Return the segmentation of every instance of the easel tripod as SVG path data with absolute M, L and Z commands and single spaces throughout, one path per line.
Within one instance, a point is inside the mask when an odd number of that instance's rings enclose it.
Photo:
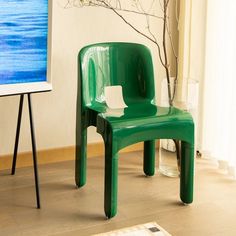
M 34 170 L 35 182 L 36 198 L 37 204 L 37 208 L 40 209 L 40 202 L 39 183 L 38 176 L 37 159 L 36 144 L 35 140 L 35 136 L 34 127 L 32 110 L 31 97 L 31 93 L 27 93 L 28 103 L 29 116 L 30 124 L 31 137 L 32 147 L 33 162 Z M 19 107 L 17 123 L 16 133 L 14 150 L 11 175 L 12 174 L 13 176 L 15 173 L 16 163 L 17 159 L 18 149 L 19 139 L 20 131 L 22 116 L 23 107 L 24 97 L 25 94 L 21 94 L 20 97 Z

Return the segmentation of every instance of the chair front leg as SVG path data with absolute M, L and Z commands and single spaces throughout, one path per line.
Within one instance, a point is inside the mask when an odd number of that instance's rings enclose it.
M 192 203 L 193 199 L 193 195 L 194 175 L 194 145 L 189 144 L 189 143 L 182 141 L 181 144 L 181 158 L 180 165 L 181 163 L 180 180 L 180 197 L 183 202 L 184 203 L 188 204 Z
M 76 184 L 78 187 L 82 187 L 86 182 L 86 177 L 87 159 L 87 129 L 85 128 L 78 128 L 76 132 L 76 149 L 75 168 L 75 178 Z
M 149 141 L 145 141 L 144 143 L 144 147 L 143 164 L 143 169 L 144 173 L 148 176 L 153 176 L 155 173 L 155 140 L 151 140 Z
M 111 218 L 116 215 L 117 211 L 117 191 L 118 185 L 117 181 L 118 177 L 118 153 L 113 151 L 112 144 L 106 144 L 105 147 L 105 182 L 104 203 L 104 210 L 107 218 Z

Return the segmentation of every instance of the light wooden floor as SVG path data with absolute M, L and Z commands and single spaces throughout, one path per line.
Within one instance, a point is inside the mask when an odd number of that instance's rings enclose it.
M 119 172 L 118 213 L 116 217 L 110 220 L 105 219 L 103 211 L 103 157 L 88 158 L 88 174 L 87 185 L 80 189 L 76 189 L 74 183 L 74 163 L 70 161 L 53 164 L 42 165 L 39 167 L 42 207 L 41 211 L 35 208 L 35 199 L 33 169 L 29 167 L 17 169 L 16 176 L 10 176 L 8 170 L 0 171 L 0 236 L 29 235 L 61 235 L 75 235 L 80 236 L 103 232 L 147 222 L 155 221 L 173 235 L 185 236 L 212 236 L 230 236 L 236 235 L 236 182 L 221 174 L 209 160 L 198 159 L 196 164 L 195 193 L 194 203 L 188 206 L 182 205 L 179 199 L 179 179 L 165 177 L 158 174 L 151 178 L 144 177 L 142 171 L 142 156 L 140 152 L 121 154 L 119 165 Z

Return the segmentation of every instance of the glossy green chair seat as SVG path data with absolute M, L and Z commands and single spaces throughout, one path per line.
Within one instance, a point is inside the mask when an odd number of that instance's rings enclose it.
M 182 111 L 174 107 L 166 108 L 155 106 L 155 97 L 153 67 L 150 51 L 144 45 L 129 43 L 102 43 L 85 47 L 79 52 L 78 63 L 79 76 L 78 83 L 77 116 L 76 145 L 76 183 L 79 188 L 86 183 L 86 157 L 87 135 L 87 128 L 92 125 L 97 127 L 97 132 L 101 134 L 104 140 L 105 146 L 105 194 L 104 203 L 105 213 L 108 218 L 113 217 L 117 211 L 117 186 L 118 164 L 118 151 L 129 145 L 142 141 L 144 142 L 144 162 L 143 167 L 145 175 L 152 176 L 155 172 L 155 140 L 164 138 L 181 140 L 181 158 L 180 163 L 181 167 L 180 180 L 180 197 L 183 202 L 188 204 L 192 202 L 193 198 L 193 179 L 194 157 L 194 126 L 192 118 L 188 112 Z M 104 94 L 104 87 L 113 85 L 122 85 L 124 100 L 128 107 L 121 110 L 112 110 L 107 107 Z
M 113 117 L 112 111 L 108 108 L 108 113 L 104 112 L 99 114 L 97 118 L 97 132 L 101 134 L 104 138 L 106 134 L 106 130 L 110 127 L 115 135 L 116 140 L 117 144 L 117 149 L 119 150 L 127 146 L 138 142 L 156 139 L 175 139 L 182 140 L 188 142 L 192 142 L 191 137 L 189 137 L 189 132 L 192 127 L 192 119 L 189 113 L 180 110 L 174 107 L 167 108 L 161 107 L 156 106 L 151 104 L 143 106 L 141 105 L 132 107 L 132 105 L 129 107 L 124 109 L 124 113 L 121 117 L 117 117 L 117 112 L 115 112 Z M 173 128 L 175 131 L 173 134 Z

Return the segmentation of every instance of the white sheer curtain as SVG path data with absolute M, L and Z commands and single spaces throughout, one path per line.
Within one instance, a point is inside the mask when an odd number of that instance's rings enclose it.
M 218 165 L 226 170 L 224 171 L 236 179 L 236 174 L 235 170 L 236 166 L 236 0 L 208 0 L 207 13 L 206 46 L 205 76 L 204 81 L 204 89 L 203 130 L 202 145 L 203 153 L 218 160 L 220 165 Z

